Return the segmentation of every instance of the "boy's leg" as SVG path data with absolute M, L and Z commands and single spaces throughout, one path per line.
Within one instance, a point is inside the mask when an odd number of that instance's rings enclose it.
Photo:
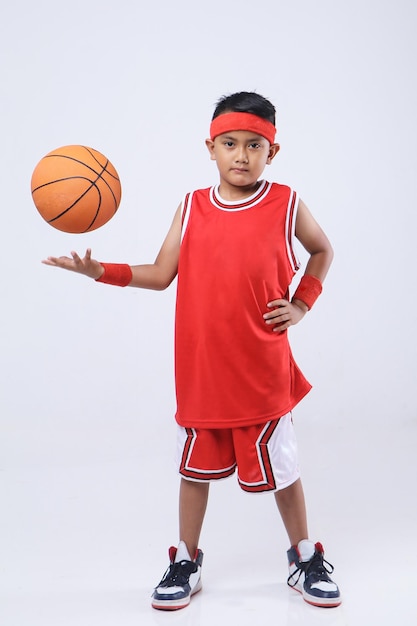
M 308 540 L 307 517 L 303 489 L 299 479 L 287 488 L 275 492 L 275 497 L 282 519 L 290 540 L 291 547 L 287 554 L 288 556 L 290 575 L 288 579 L 288 584 L 301 593 L 307 602 L 316 606 L 325 607 L 335 607 L 341 603 L 340 592 L 337 585 L 331 579 L 328 574 L 333 572 L 333 567 L 324 558 L 324 551 L 322 545 Z
M 195 482 L 181 478 L 179 505 L 179 526 L 180 540 L 177 548 L 171 547 L 169 551 L 170 564 L 162 579 L 155 589 L 152 595 L 152 606 L 157 609 L 168 610 L 175 610 L 183 608 L 189 604 L 191 597 L 201 589 L 201 568 L 204 554 L 198 548 L 199 539 L 207 504 L 209 488 L 209 483 Z
M 209 482 L 195 482 L 181 478 L 179 501 L 179 530 L 180 540 L 186 544 L 188 551 L 192 558 L 198 548 L 199 539 L 206 510 L 209 491 Z
M 177 431 L 177 465 L 181 478 L 179 498 L 179 539 L 186 544 L 190 555 L 192 558 L 198 548 L 199 538 L 206 510 L 210 481 L 222 479 L 234 474 L 236 466 L 232 429 L 197 429 L 178 426 Z
M 177 466 L 182 476 L 179 497 L 179 543 L 177 547 L 172 546 L 169 551 L 170 565 L 152 595 L 152 606 L 157 609 L 170 610 L 181 609 L 188 605 L 192 596 L 202 588 L 201 579 L 201 568 L 203 560 L 203 553 L 198 547 L 199 540 L 207 505 L 210 480 L 225 478 L 235 473 L 236 461 L 234 453 L 232 434 L 230 429 L 197 429 L 178 426 L 177 433 Z
M 307 516 L 303 489 L 300 478 L 287 488 L 275 492 L 275 499 L 290 541 L 290 545 L 294 546 L 304 539 L 308 539 Z

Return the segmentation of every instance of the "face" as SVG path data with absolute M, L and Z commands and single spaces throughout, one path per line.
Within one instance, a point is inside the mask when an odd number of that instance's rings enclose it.
M 240 131 L 231 131 L 216 137 L 214 141 L 206 140 L 211 159 L 216 161 L 220 176 L 220 190 L 222 194 L 248 194 L 254 190 L 266 165 L 270 164 L 279 150 L 279 144 L 270 145 L 267 139 L 250 131 Z

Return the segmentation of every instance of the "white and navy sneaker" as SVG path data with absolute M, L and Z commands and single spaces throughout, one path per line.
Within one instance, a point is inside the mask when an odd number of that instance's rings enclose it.
M 203 553 L 199 548 L 196 552 L 194 560 L 192 560 L 189 554 L 185 543 L 181 541 L 178 548 L 172 547 L 169 550 L 170 564 L 162 579 L 153 592 L 152 597 L 152 607 L 163 610 L 176 610 L 186 607 L 190 602 L 191 596 L 201 590 L 202 586 L 201 579 L 201 569 L 203 558 Z
M 324 550 L 321 543 L 314 543 L 307 540 L 302 540 L 297 546 L 293 546 L 287 553 L 289 565 L 289 576 L 287 582 L 290 587 L 301 593 L 305 601 L 315 606 L 322 607 L 335 607 L 341 604 L 341 598 L 339 589 L 336 583 L 333 582 L 329 576 L 334 570 L 333 566 L 324 559 Z

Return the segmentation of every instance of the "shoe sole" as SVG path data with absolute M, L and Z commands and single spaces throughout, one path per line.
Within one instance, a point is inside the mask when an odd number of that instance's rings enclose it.
M 290 587 L 302 596 L 305 602 L 311 605 L 322 608 L 334 608 L 338 606 L 342 603 L 342 598 L 324 598 L 320 599 L 314 596 L 311 596 L 307 594 L 302 590 L 295 587 Z
M 170 611 L 179 610 L 187 607 L 190 603 L 192 596 L 201 591 L 202 587 L 201 580 L 200 580 L 189 596 L 180 600 L 161 600 L 153 599 L 151 606 L 156 609 L 161 610 L 165 610 Z

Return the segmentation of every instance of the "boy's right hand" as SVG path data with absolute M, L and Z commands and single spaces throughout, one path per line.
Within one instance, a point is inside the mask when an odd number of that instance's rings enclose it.
M 91 249 L 88 248 L 83 259 L 74 251 L 71 252 L 71 258 L 66 256 L 56 257 L 50 256 L 41 263 L 51 266 L 57 267 L 85 275 L 95 280 L 99 278 L 103 274 L 104 270 L 103 266 L 97 261 L 91 258 Z

